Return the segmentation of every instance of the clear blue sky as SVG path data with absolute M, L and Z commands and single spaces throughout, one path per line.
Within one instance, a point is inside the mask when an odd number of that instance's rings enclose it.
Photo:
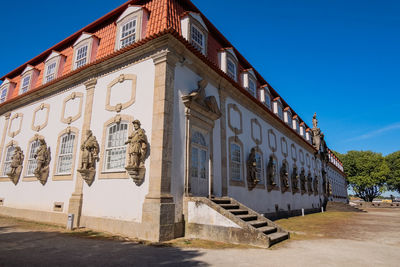
M 255 1 L 220 0 L 193 0 L 198 7 L 281 95 L 310 126 L 313 113 L 317 111 L 321 129 L 326 135 L 328 146 L 342 153 L 351 150 L 371 150 L 385 154 L 400 150 L 400 117 L 398 113 L 400 106 L 400 1 L 394 0 L 262 0 Z M 1 14 L 0 75 L 2 76 L 116 7 L 126 0 L 72 0 L 60 2 L 47 0 L 35 1 L 3 1 Z

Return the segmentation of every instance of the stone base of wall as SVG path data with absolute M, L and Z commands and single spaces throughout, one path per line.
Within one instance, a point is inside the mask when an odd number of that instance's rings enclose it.
M 68 215 L 64 213 L 52 212 L 33 210 L 23 209 L 19 209 L 7 207 L 2 206 L 1 208 L 0 206 L 0 215 L 12 217 L 29 220 L 39 222 L 55 224 L 66 226 L 68 217 Z
M 356 203 L 353 204 L 356 204 L 355 207 L 364 208 L 400 208 L 400 203 L 398 202 L 390 203 L 386 203 L 368 202 L 360 202 Z
M 280 211 L 271 213 L 267 213 L 263 214 L 265 217 L 273 221 L 275 220 L 297 216 L 301 216 L 302 214 L 302 210 L 293 210 L 289 211 Z M 308 214 L 321 212 L 321 208 L 313 208 L 311 209 L 304 209 L 305 216 L 307 214 Z

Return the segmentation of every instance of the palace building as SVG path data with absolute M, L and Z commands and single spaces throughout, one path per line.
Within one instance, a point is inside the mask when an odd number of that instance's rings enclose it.
M 269 219 L 320 211 L 327 201 L 347 202 L 347 183 L 341 162 L 327 146 L 315 115 L 310 127 L 285 100 L 189 0 L 131 0 L 114 10 L 0 78 L 0 214 L 65 225 L 70 219 L 73 227 L 83 227 L 155 241 L 167 240 L 182 236 L 251 244 L 265 247 L 289 237 L 287 232 Z

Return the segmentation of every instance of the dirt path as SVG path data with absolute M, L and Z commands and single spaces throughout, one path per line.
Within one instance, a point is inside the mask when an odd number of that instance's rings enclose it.
M 71 234 L 60 228 L 39 224 L 28 223 L 13 219 L 0 217 L 0 266 L 178 266 L 399 266 L 400 258 L 400 209 L 393 210 L 387 209 L 374 209 L 364 213 L 330 214 L 328 213 L 289 219 L 292 226 L 297 224 L 298 233 L 292 239 L 270 249 L 245 249 L 241 248 L 215 249 L 195 248 L 196 241 L 184 243 L 175 242 L 171 248 L 165 244 L 161 247 L 145 245 L 125 240 L 108 240 L 96 233 Z M 310 227 L 309 222 L 315 222 Z M 182 247 L 175 247 L 178 243 Z M 88 236 L 97 236 L 89 239 Z M 328 226 L 328 231 L 323 226 Z

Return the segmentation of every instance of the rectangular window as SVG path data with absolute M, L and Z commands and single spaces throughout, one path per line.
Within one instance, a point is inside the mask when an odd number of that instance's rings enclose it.
M 4 163 L 3 172 L 2 176 L 7 176 L 7 173 L 9 173 L 11 169 L 12 156 L 13 156 L 15 148 L 13 147 L 15 146 L 9 146 L 7 149 L 6 155 Z
M 36 151 L 40 145 L 40 143 L 37 139 L 37 141 L 33 141 L 30 146 L 28 161 L 27 170 L 26 176 L 34 176 L 34 170 L 35 170 L 37 166 L 37 162 L 35 158 Z
M 56 64 L 56 62 L 52 62 L 54 63 L 51 63 L 47 66 L 45 80 L 46 83 L 51 81 L 55 79 L 56 77 L 55 73 L 56 69 L 57 62 Z
M 120 123 L 118 124 L 114 124 L 108 127 L 107 133 L 105 157 L 105 165 L 104 167 L 105 171 L 123 171 L 125 166 L 126 152 L 126 148 L 125 141 L 127 140 L 128 124 L 124 123 Z
M 62 136 L 61 140 L 60 149 L 58 157 L 58 162 L 56 174 L 69 174 L 71 173 L 73 154 L 73 147 L 75 138 L 75 134 L 66 134 Z
M 2 103 L 6 101 L 7 93 L 7 89 L 6 87 L 2 89 L 1 92 L 0 99 L 0 103 Z
M 282 108 L 278 103 L 278 114 L 279 118 L 283 120 L 283 113 Z
M 136 18 L 132 20 L 131 20 L 123 25 L 121 31 L 120 44 L 120 48 L 123 48 L 135 42 L 136 38 L 136 25 L 137 21 Z
M 265 93 L 265 104 L 270 110 L 271 108 L 271 99 L 269 93 Z
M 192 25 L 191 30 L 191 42 L 199 51 L 203 52 L 204 50 L 204 36 L 203 34 L 196 26 Z
M 29 87 L 30 81 L 31 76 L 29 75 L 25 77 L 24 77 L 22 81 L 20 93 L 22 94 L 28 91 Z
M 259 181 L 259 184 L 263 184 L 262 166 L 262 158 L 260 153 L 256 153 L 255 155 L 256 163 L 256 172 L 257 170 L 256 176 Z
M 241 148 L 238 144 L 234 143 L 231 143 L 230 147 L 231 149 L 231 178 L 232 180 L 241 181 L 242 179 L 241 175 L 242 171 L 241 168 L 242 164 L 241 157 Z
M 255 97 L 257 97 L 256 87 L 256 83 L 251 79 L 249 79 L 248 89 L 251 94 Z
M 87 63 L 88 47 L 88 45 L 86 45 L 79 47 L 76 51 L 76 58 L 75 65 L 75 69 L 79 68 L 83 66 Z
M 228 76 L 235 80 L 236 82 L 236 65 L 232 60 L 228 58 L 227 61 L 227 72 Z

